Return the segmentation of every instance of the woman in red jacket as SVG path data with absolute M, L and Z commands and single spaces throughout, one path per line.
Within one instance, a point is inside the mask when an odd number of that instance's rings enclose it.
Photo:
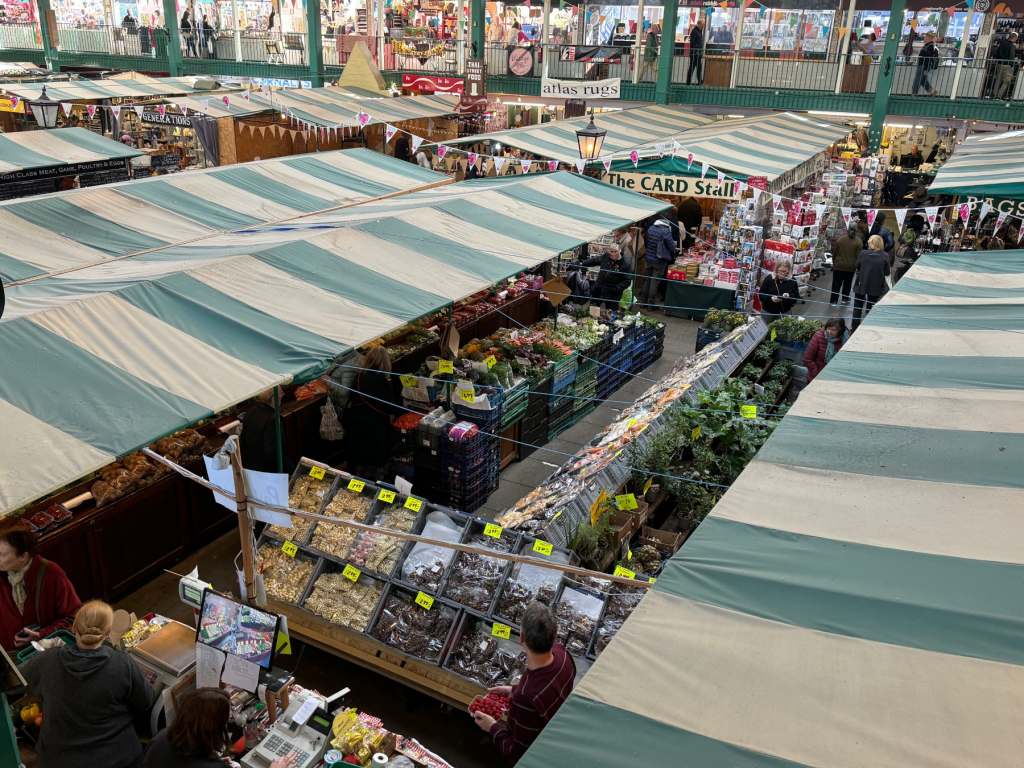
M 839 350 L 848 337 L 848 332 L 843 318 L 830 318 L 823 328 L 815 333 L 804 352 L 803 361 L 808 370 L 808 382 L 812 381 Z
M 63 627 L 68 627 L 81 603 L 72 584 L 64 572 L 58 565 L 35 554 L 38 538 L 25 523 L 15 522 L 0 526 L 0 645 L 9 650 L 20 648 Z

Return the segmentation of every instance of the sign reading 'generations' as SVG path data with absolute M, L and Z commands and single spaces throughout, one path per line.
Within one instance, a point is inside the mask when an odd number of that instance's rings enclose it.
M 569 80 L 560 80 L 542 77 L 541 92 L 542 97 L 573 99 L 620 99 L 621 78 L 613 78 L 591 81 Z

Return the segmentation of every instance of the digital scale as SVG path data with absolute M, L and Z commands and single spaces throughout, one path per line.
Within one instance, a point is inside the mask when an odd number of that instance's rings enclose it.
M 144 676 L 157 695 L 151 714 L 151 726 L 154 733 L 173 720 L 174 712 L 172 692 L 187 678 L 191 679 L 191 674 L 196 662 L 195 644 L 197 632 L 191 627 L 173 620 L 145 639 L 130 651 Z
M 243 768 L 268 768 L 276 760 L 291 753 L 297 753 L 294 768 L 309 768 L 318 764 L 326 751 L 332 734 L 331 728 L 333 720 L 328 708 L 332 702 L 347 693 L 349 689 L 344 689 L 326 701 L 310 694 L 303 698 L 294 697 L 283 715 L 271 727 L 264 739 L 253 749 L 240 759 Z

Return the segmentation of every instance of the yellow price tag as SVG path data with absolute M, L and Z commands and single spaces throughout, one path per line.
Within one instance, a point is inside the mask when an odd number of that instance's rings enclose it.
M 628 569 L 621 566 L 616 566 L 613 573 L 614 576 L 619 577 L 631 579 L 635 579 L 636 575 L 634 571 Z
M 467 389 L 463 388 L 458 390 L 458 394 L 459 398 L 465 402 L 469 403 L 473 403 L 475 400 L 475 392 L 473 388 L 469 388 Z
M 438 360 L 437 372 L 440 374 L 454 374 L 454 362 L 450 360 Z
M 657 580 L 655 577 L 649 577 L 648 579 L 648 583 L 653 584 L 655 584 Z
M 645 483 L 642 490 L 642 495 L 646 495 L 649 491 L 653 484 L 653 478 L 649 477 Z
M 497 358 L 493 355 L 489 355 L 484 361 L 488 369 L 493 368 L 497 363 Z
M 361 574 L 361 570 L 349 564 L 343 570 L 343 576 L 353 582 L 357 582 Z
M 775 328 L 771 328 L 770 335 L 770 341 L 774 342 L 777 338 L 777 331 Z
M 323 480 L 326 474 L 324 468 L 315 466 L 310 468 L 309 475 L 311 477 L 318 480 Z
M 740 413 L 743 418 L 749 419 L 753 419 L 757 418 L 757 405 L 740 405 Z
M 638 507 L 638 503 L 634 494 L 630 493 L 628 494 L 616 495 L 615 500 L 617 508 L 624 511 L 636 510 Z
M 417 386 L 418 380 L 416 376 L 410 375 L 400 375 L 400 381 L 403 386 L 409 388 L 413 388 Z
M 633 554 L 630 548 L 627 548 L 627 560 L 630 561 L 633 559 Z
M 538 539 L 533 543 L 533 551 L 546 556 L 550 556 L 553 551 L 553 545 L 549 542 Z
M 294 558 L 298 551 L 298 546 L 292 541 L 287 541 L 282 544 L 281 549 L 283 553 L 289 557 Z
M 511 633 L 511 626 L 501 623 L 494 623 L 492 627 L 492 636 L 504 639 L 510 639 Z
M 639 422 L 636 418 L 632 418 L 627 421 L 627 428 L 630 428 L 634 426 Z
M 497 539 L 501 537 L 503 529 L 502 527 L 496 524 L 486 524 L 483 532 L 485 536 Z
M 596 524 L 600 518 L 602 512 L 607 499 L 607 492 L 602 489 L 599 494 L 599 495 L 590 508 L 590 517 L 592 525 Z
M 356 493 L 360 493 L 364 490 L 365 486 L 365 482 L 355 478 L 351 478 L 347 486 L 348 490 Z
M 397 492 L 385 489 L 380 489 L 377 498 L 387 504 L 390 504 L 394 502 L 396 497 L 396 493 Z
M 408 497 L 405 502 L 404 507 L 414 512 L 418 512 L 421 510 L 423 502 L 419 499 L 412 497 Z
M 695 441 L 699 439 L 702 435 L 702 429 L 700 425 L 696 425 L 693 429 L 691 433 L 691 439 Z
M 431 609 L 434 603 L 434 598 L 421 591 L 417 595 L 415 599 L 416 604 L 427 610 Z

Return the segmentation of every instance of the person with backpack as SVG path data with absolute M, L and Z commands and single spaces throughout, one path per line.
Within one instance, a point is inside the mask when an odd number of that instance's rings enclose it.
M 935 42 L 935 34 L 930 32 L 925 34 L 923 47 L 919 53 L 913 85 L 913 92 L 916 96 L 923 86 L 929 95 L 934 96 L 936 91 L 929 80 L 929 73 L 938 68 L 939 57 Z
M 678 244 L 673 234 L 672 225 L 667 217 L 662 216 L 657 218 L 648 228 L 645 235 L 645 265 L 644 272 L 645 282 L 642 295 L 642 303 L 646 304 L 648 309 L 657 303 L 660 286 L 666 275 L 668 266 L 673 262 L 678 251 Z

